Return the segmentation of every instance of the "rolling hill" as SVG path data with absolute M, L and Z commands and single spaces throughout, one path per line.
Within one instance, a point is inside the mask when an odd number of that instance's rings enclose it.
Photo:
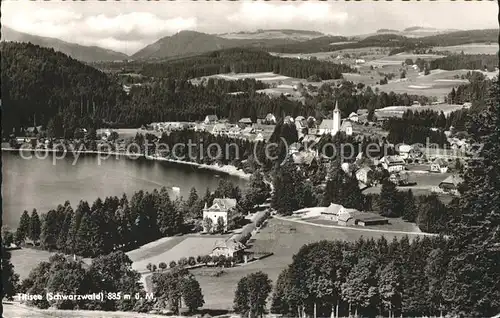
M 219 36 L 224 38 L 231 39 L 288 39 L 298 41 L 304 41 L 320 37 L 325 36 L 323 33 L 316 31 L 302 30 L 280 29 L 270 29 L 264 30 L 260 29 L 253 32 L 249 31 L 245 31 L 229 33 L 219 34 Z
M 1 41 L 23 42 L 30 43 L 44 47 L 52 48 L 56 51 L 59 51 L 81 61 L 86 62 L 109 61 L 122 60 L 130 58 L 126 54 L 110 50 L 95 46 L 85 46 L 73 43 L 66 42 L 59 39 L 47 37 L 43 37 L 20 32 L 2 25 L 1 34 Z
M 241 39 L 226 38 L 221 36 L 193 31 L 181 31 L 171 36 L 163 37 L 154 43 L 149 45 L 132 55 L 132 59 L 163 59 L 173 57 L 177 57 L 190 56 L 218 50 L 239 47 L 258 47 L 262 48 L 297 43 L 299 42 L 289 37 L 267 38 L 247 38 Z

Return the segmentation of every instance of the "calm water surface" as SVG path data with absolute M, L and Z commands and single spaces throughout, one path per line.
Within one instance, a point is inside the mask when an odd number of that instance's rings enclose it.
M 40 213 L 44 213 L 67 200 L 71 202 L 74 209 L 81 199 L 88 200 L 90 205 L 97 197 L 120 196 L 125 193 L 130 197 L 136 190 L 152 190 L 163 186 L 180 188 L 180 194 L 186 197 L 193 186 L 198 190 L 199 195 L 204 195 L 207 187 L 214 190 L 221 177 L 230 180 L 241 187 L 245 186 L 245 180 L 221 174 L 217 175 L 213 172 L 189 166 L 148 160 L 135 160 L 112 157 L 99 163 L 96 155 L 81 155 L 73 166 L 74 158 L 70 156 L 53 164 L 51 155 L 46 159 L 24 159 L 17 153 L 2 151 L 2 192 L 3 224 L 11 228 L 16 228 L 21 214 L 25 210 L 31 212 L 34 207 Z

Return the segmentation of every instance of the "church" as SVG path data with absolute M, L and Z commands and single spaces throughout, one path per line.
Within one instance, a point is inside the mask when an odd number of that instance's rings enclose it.
M 329 134 L 333 136 L 337 134 L 340 130 L 347 134 L 349 136 L 353 134 L 351 121 L 346 120 L 342 121 L 341 117 L 341 113 L 338 107 L 338 102 L 336 102 L 334 111 L 333 112 L 333 119 L 324 119 L 321 123 L 317 131 L 318 135 Z

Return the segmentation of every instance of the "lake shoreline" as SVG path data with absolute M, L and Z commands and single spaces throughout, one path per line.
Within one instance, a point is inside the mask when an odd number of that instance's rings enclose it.
M 80 150 L 76 151 L 65 151 L 74 154 L 78 154 L 107 155 L 106 159 L 111 156 L 122 157 L 127 157 L 130 159 L 136 159 L 140 157 L 150 160 L 186 165 L 199 168 L 198 169 L 208 170 L 225 174 L 231 176 L 239 178 L 243 180 L 249 180 L 251 175 L 232 165 L 224 165 L 220 166 L 216 164 L 210 165 L 187 161 L 165 158 L 154 156 L 140 154 L 115 152 L 110 151 L 106 152 L 86 150 Z M 64 153 L 64 151 L 53 149 L 18 149 L 1 147 L 1 151 L 18 152 L 29 152 L 33 153 L 37 152 L 44 153 Z

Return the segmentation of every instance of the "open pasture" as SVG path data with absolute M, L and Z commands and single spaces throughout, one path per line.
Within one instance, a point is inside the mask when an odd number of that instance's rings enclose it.
M 435 51 L 439 51 L 450 52 L 456 54 L 461 54 L 462 51 L 465 54 L 496 54 L 499 50 L 499 43 L 470 43 L 472 44 L 467 44 L 452 46 L 442 46 L 431 48 Z
M 361 237 L 368 238 L 372 237 L 376 239 L 384 235 L 389 241 L 395 236 L 400 237 L 404 235 L 389 232 L 375 232 L 359 230 L 330 228 L 320 227 L 308 224 L 296 223 L 287 220 L 269 219 L 268 224 L 248 243 L 252 245 L 250 249 L 256 253 L 273 252 L 273 256 L 254 262 L 233 268 L 223 269 L 224 273 L 217 277 L 206 274 L 207 269 L 196 269 L 192 271 L 199 282 L 203 291 L 205 302 L 205 307 L 215 309 L 231 309 L 235 290 L 239 279 L 248 274 L 260 271 L 268 274 L 271 280 L 275 283 L 280 272 L 292 262 L 292 256 L 297 253 L 303 245 L 323 240 L 341 240 L 354 241 Z M 220 269 L 213 269 L 214 273 Z
M 441 70 L 433 70 L 426 76 L 423 72 L 419 73 L 413 70 L 408 71 L 406 79 L 401 79 L 397 78 L 390 81 L 384 85 L 377 85 L 380 91 L 383 91 L 388 93 L 392 91 L 395 93 L 404 93 L 417 95 L 421 95 L 429 97 L 436 97 L 441 100 L 444 100 L 444 97 L 451 92 L 452 88 L 469 82 L 467 80 L 459 78 L 462 74 L 466 74 L 468 70 L 450 71 Z
M 188 258 L 192 256 L 196 257 L 200 255 L 207 255 L 211 253 L 213 248 L 217 241 L 226 239 L 226 237 L 216 236 L 190 236 L 186 237 L 175 237 L 160 244 L 149 248 L 145 248 L 143 253 L 133 254 L 129 254 L 133 262 L 132 268 L 140 272 L 144 272 L 148 263 L 154 264 L 158 266 L 159 262 L 164 262 L 168 265 L 172 261 L 177 261 L 184 257 Z

